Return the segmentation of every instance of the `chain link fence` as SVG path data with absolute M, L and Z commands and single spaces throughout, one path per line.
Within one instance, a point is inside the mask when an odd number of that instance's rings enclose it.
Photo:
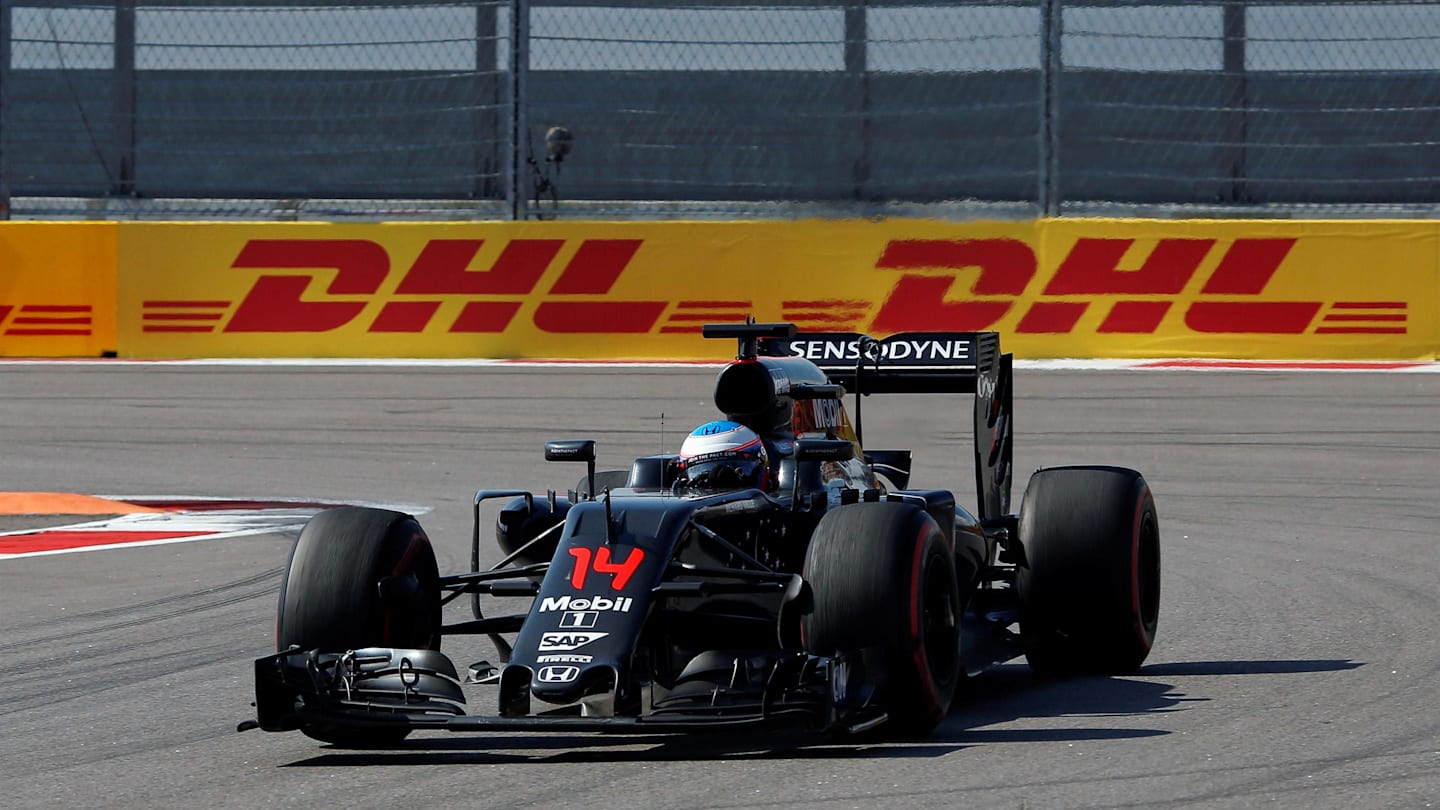
M 507 219 L 925 215 L 1020 217 L 1100 213 L 1189 216 L 1432 215 L 1440 199 L 1440 0 L 1108 2 L 1104 0 L 808 0 L 741 1 L 531 0 L 372 2 L 0 0 L 0 200 L 16 218 Z

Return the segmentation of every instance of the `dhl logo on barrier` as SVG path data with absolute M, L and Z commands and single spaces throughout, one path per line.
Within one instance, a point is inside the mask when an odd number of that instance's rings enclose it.
M 567 240 L 509 239 L 489 267 L 472 268 L 484 239 L 431 239 L 387 293 L 392 260 L 382 244 L 364 239 L 250 239 L 229 267 L 259 272 L 238 300 L 150 298 L 141 301 L 143 333 L 324 333 L 351 326 L 375 334 L 499 334 L 513 327 L 524 303 L 535 300 L 529 325 L 549 334 L 697 334 L 702 323 L 739 320 L 750 314 L 782 318 L 810 330 L 864 331 L 881 335 L 914 330 L 975 331 L 1006 327 L 1015 334 L 1071 334 L 1092 307 L 1106 307 L 1096 334 L 1151 335 L 1180 306 L 1184 328 L 1196 334 L 1406 334 L 1408 304 L 1402 300 L 1271 300 L 1262 296 L 1298 240 L 1294 238 L 1242 238 L 1231 239 L 1159 238 L 1138 269 L 1122 269 L 1121 263 L 1136 240 L 1124 238 L 1079 238 L 1053 271 L 1042 270 L 1030 245 L 1018 239 L 890 239 L 869 271 L 883 275 L 878 295 L 866 298 L 781 297 L 778 314 L 769 300 L 755 313 L 755 299 L 734 297 L 719 300 L 684 297 L 684 282 L 668 296 L 628 299 L 611 294 L 644 243 L 643 239 L 583 239 L 552 281 L 542 282 Z M 458 314 L 440 316 L 443 301 L 463 298 Z M 818 271 L 802 282 L 824 292 L 825 275 Z M 81 324 L 79 314 L 67 320 L 54 315 L 53 326 Z M 321 273 L 334 277 L 321 289 Z M 274 275 L 273 269 L 305 272 Z
M 854 331 L 883 335 L 909 331 L 999 331 L 1019 357 L 1413 358 L 1433 354 L 1440 338 L 1440 225 L 1414 222 L 1275 222 L 1096 220 L 952 223 L 918 220 L 784 222 L 267 224 L 129 223 L 119 233 L 120 352 L 126 356 L 496 357 L 714 360 L 718 349 L 697 334 L 706 322 L 791 320 L 805 331 Z
M 365 312 L 391 274 L 390 258 L 382 245 L 369 240 L 286 240 L 250 239 L 231 266 L 238 269 L 334 269 L 335 277 L 323 293 L 333 300 L 310 300 L 313 275 L 259 275 L 225 322 L 230 300 L 147 300 L 142 303 L 144 332 L 328 332 L 351 324 Z M 431 239 L 377 312 L 365 322 L 366 331 L 374 333 L 421 333 L 432 327 L 453 333 L 504 333 L 565 244 L 563 239 L 510 239 L 490 268 L 480 271 L 469 269 L 485 240 Z M 662 300 L 564 302 L 564 296 L 608 294 L 643 240 L 619 239 L 584 239 L 557 279 L 541 291 L 547 297 L 537 308 L 532 320 L 543 331 L 558 333 L 649 332 L 670 303 Z M 436 322 L 443 297 L 470 298 L 450 322 Z M 734 302 L 731 308 L 744 311 L 750 302 Z
M 1021 313 L 1012 330 L 1019 334 L 1060 334 L 1072 332 L 1091 306 L 1106 298 L 1110 308 L 1096 330 L 1100 334 L 1154 334 L 1220 241 L 1215 239 L 1160 239 L 1136 271 L 1119 267 L 1135 239 L 1080 238 L 1029 303 L 1021 302 L 1039 271 L 1034 252 L 1022 241 L 1006 239 L 946 240 L 892 240 L 875 266 L 903 272 L 869 327 L 879 335 L 910 330 L 984 330 L 993 328 L 1018 307 Z M 1315 333 L 1405 334 L 1405 301 L 1242 300 L 1259 298 L 1297 241 L 1293 238 L 1238 238 L 1231 242 L 1184 312 L 1183 324 L 1193 332 L 1219 334 L 1302 334 L 1325 312 Z M 980 271 L 967 299 L 951 300 L 957 280 L 954 271 L 972 269 Z M 951 272 L 921 273 L 935 268 Z
M 36 304 L 9 305 L 0 303 L 0 336 L 11 337 L 91 337 L 93 325 L 93 307 L 88 305 Z
M 79 357 L 112 354 L 117 350 L 116 315 L 116 226 L 112 223 L 61 223 L 0 221 L 0 357 Z

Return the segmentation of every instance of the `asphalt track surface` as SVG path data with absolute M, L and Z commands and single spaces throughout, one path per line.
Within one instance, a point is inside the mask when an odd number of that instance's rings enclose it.
M 1019 371 L 1017 467 L 1102 462 L 1140 468 L 1154 487 L 1162 524 L 1164 574 L 1159 640 L 1147 664 L 1133 677 L 1037 681 L 1020 661 L 980 676 L 929 739 L 822 742 L 760 735 L 714 738 L 419 734 L 393 752 L 333 749 L 299 735 L 234 730 L 251 716 L 251 660 L 270 651 L 278 581 L 293 534 L 0 560 L 0 802 L 7 807 L 733 807 L 1294 808 L 1428 807 L 1440 802 L 1440 429 L 1440 375 L 1381 373 Z M 595 437 L 610 464 L 677 444 L 684 430 L 709 418 L 712 369 L 322 368 L 0 364 L 0 490 L 378 501 L 418 504 L 446 571 L 468 563 L 471 494 L 479 487 L 570 487 L 576 467 L 544 464 L 540 447 L 546 438 Z M 970 491 L 965 403 L 927 397 L 866 400 L 870 446 L 917 446 L 917 480 Z M 458 639 L 445 648 L 461 665 L 494 655 L 485 642 Z M 0 528 L 17 529 L 56 518 L 8 516 Z M 490 709 L 491 694 L 474 694 L 472 710 Z

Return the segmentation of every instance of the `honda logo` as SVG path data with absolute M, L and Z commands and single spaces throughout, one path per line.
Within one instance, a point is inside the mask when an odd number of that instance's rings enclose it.
M 538 669 L 538 680 L 543 683 L 568 683 L 577 679 L 581 668 L 574 666 L 546 666 Z

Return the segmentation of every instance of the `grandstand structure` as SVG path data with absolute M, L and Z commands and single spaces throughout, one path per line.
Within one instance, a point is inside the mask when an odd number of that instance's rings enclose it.
M 946 217 L 1024 217 L 1104 213 L 1174 216 L 1430 216 L 1440 209 L 1440 0 L 970 0 L 421 0 L 0 0 L 0 203 L 11 218 L 502 219 L 932 215 Z M 545 148 L 556 126 L 573 135 L 572 151 Z

